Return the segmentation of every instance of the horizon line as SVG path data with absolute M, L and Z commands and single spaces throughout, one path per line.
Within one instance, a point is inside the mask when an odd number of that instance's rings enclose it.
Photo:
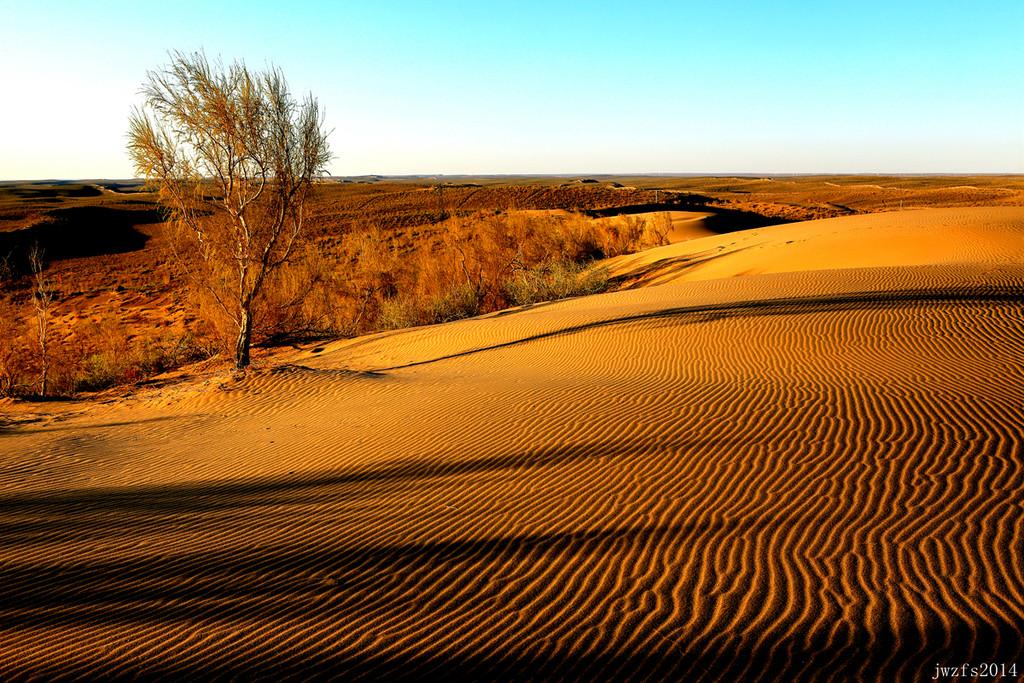
M 382 173 L 330 174 L 322 177 L 328 179 L 362 179 L 366 178 L 395 179 L 471 178 L 613 178 L 633 177 L 654 178 L 660 177 L 677 178 L 725 178 L 729 177 L 748 178 L 796 177 L 874 176 L 885 177 L 928 177 L 943 176 L 956 177 L 979 176 L 1024 176 L 1024 170 L 1016 171 L 817 171 L 782 172 L 745 171 L 721 172 L 578 172 L 540 173 L 519 172 L 499 173 L 488 172 L 478 173 Z M 2 184 L 38 182 L 84 182 L 95 181 L 118 182 L 146 182 L 144 177 L 52 177 L 0 179 Z

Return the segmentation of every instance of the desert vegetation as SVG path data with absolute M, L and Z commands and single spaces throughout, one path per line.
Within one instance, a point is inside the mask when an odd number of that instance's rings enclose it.
M 665 243 L 670 211 L 702 212 L 708 229 L 719 232 L 810 218 L 936 206 L 1007 205 L 1022 201 L 1024 183 L 1013 177 L 893 178 L 831 176 L 810 179 L 602 177 L 599 183 L 580 183 L 568 178 L 469 178 L 438 181 L 367 178 L 323 181 L 305 207 L 305 239 L 270 273 L 253 303 L 252 341 L 257 345 L 286 344 L 441 322 L 539 301 L 591 293 L 622 284 L 601 267 L 601 259 Z M 161 211 L 161 196 L 141 182 L 0 183 L 0 394 L 12 396 L 40 396 L 42 365 L 38 342 L 37 277 L 31 266 L 31 251 L 38 244 L 50 296 L 47 315 L 47 395 L 59 397 L 140 381 L 199 359 L 237 360 L 238 322 L 216 299 L 208 286 L 188 274 L 203 263 L 178 259 L 187 234 Z
M 281 250 L 251 300 L 251 339 L 258 344 L 282 344 L 444 322 L 529 303 L 599 292 L 611 286 L 600 259 L 667 243 L 670 226 L 663 215 L 625 215 L 596 219 L 585 210 L 495 208 L 426 215 L 432 222 L 410 225 L 390 212 L 382 217 L 371 212 L 343 223 L 329 211 L 337 195 L 329 192 L 310 203 L 311 225 L 307 238 Z M 195 233 L 178 218 L 141 228 L 151 232 L 156 246 L 142 255 L 145 265 L 134 272 L 109 272 L 101 257 L 66 258 L 46 264 L 38 271 L 19 266 L 20 244 L 10 240 L 2 298 L 4 354 L 0 361 L 0 388 L 6 395 L 41 396 L 42 357 L 37 351 L 39 317 L 35 281 L 44 272 L 48 281 L 48 395 L 65 396 L 141 380 L 189 362 L 217 356 L 238 362 L 239 318 L 228 304 L 229 285 L 224 264 L 195 258 Z M 138 202 L 156 203 L 158 195 L 143 191 L 127 193 L 130 210 L 119 196 L 108 213 L 133 211 Z M 235 233 L 219 232 L 221 256 Z M 494 193 L 499 203 L 515 191 Z M 84 224 L 81 228 L 103 230 L 103 225 Z M 543 192 L 539 204 L 558 194 Z M 42 218 L 41 226 L 53 225 L 52 219 Z M 101 303 L 84 306 L 85 299 Z
M 130 121 L 129 150 L 139 174 L 157 184 L 161 200 L 169 208 L 175 233 L 171 241 L 179 263 L 197 285 L 203 287 L 235 326 L 234 363 L 239 370 L 249 366 L 257 300 L 276 271 L 288 263 L 303 236 L 306 201 L 331 158 L 319 103 L 311 96 L 301 103 L 295 100 L 280 70 L 274 68 L 255 74 L 238 61 L 228 67 L 211 64 L 204 54 L 175 53 L 168 68 L 150 73 L 144 89 L 145 107 L 135 112 Z
M 444 322 L 514 306 L 599 292 L 608 287 L 607 274 L 598 263 L 599 259 L 668 243 L 668 227 L 659 219 L 630 217 L 616 223 L 599 223 L 580 214 L 541 212 L 494 212 L 445 220 L 420 237 L 416 244 L 405 244 L 376 228 L 354 233 L 346 245 L 345 255 L 354 265 L 347 298 L 350 307 L 335 324 L 353 334 Z
M 271 273 L 253 301 L 252 341 L 258 346 L 319 340 L 448 321 L 539 301 L 597 292 L 622 284 L 600 264 L 602 259 L 664 243 L 668 238 L 667 211 L 705 212 L 707 227 L 716 233 L 801 219 L 934 206 L 1020 203 L 1024 187 L 1015 177 L 888 178 L 836 177 L 809 178 L 603 178 L 596 185 L 563 178 L 473 178 L 436 181 L 367 178 L 323 181 L 305 207 L 305 237 Z M 0 394 L 11 396 L 40 396 L 43 365 L 39 344 L 38 275 L 47 281 L 46 395 L 58 397 L 143 381 L 156 374 L 202 359 L 237 360 L 238 320 L 219 303 L 207 285 L 189 275 L 200 263 L 179 260 L 185 233 L 162 213 L 160 195 L 138 182 L 0 183 Z M 42 271 L 33 273 L 30 254 L 39 245 Z

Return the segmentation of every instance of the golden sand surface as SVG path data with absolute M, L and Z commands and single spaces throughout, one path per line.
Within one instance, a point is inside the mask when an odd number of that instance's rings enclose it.
M 346 340 L 293 352 L 240 381 L 208 376 L 0 429 L 0 679 L 156 675 L 416 677 L 625 679 L 912 680 L 932 677 L 935 664 L 1024 661 L 1024 207 L 921 210 L 804 222 L 682 241 L 608 264 L 630 289 L 504 311 L 453 323 Z

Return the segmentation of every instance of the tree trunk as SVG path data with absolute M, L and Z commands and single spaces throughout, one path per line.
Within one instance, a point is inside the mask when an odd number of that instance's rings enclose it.
M 38 316 L 38 328 L 41 372 L 40 377 L 40 396 L 46 399 L 48 384 L 48 372 L 49 362 L 47 332 L 47 321 L 45 317 L 46 313 L 45 309 L 40 309 Z
M 250 363 L 250 350 L 252 331 L 252 321 L 251 312 L 246 309 L 242 309 L 238 337 L 236 342 L 235 359 L 237 370 L 245 369 Z

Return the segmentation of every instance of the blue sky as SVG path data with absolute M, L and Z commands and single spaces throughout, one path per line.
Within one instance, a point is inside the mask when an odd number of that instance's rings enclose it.
M 868 2 L 338 2 L 286 7 L 283 2 L 153 3 L 34 3 L 0 0 L 0 93 L 0 179 L 132 176 L 124 147 L 127 119 L 147 70 L 166 64 L 169 49 L 198 50 L 261 67 L 271 62 L 281 67 L 295 90 L 314 92 L 326 110 L 337 174 L 686 172 L 703 173 L 881 172 L 1024 172 L 1024 2 Z

